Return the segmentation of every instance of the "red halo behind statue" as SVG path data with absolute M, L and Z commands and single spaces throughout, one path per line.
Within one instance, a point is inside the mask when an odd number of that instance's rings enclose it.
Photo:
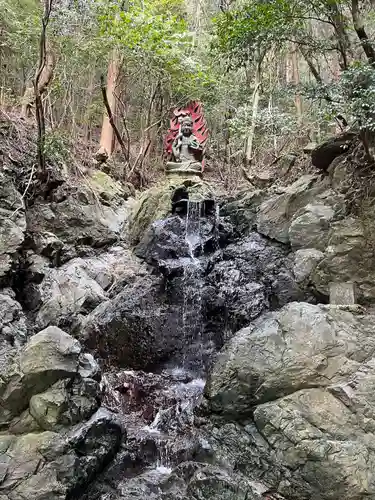
M 179 118 L 189 115 L 193 122 L 193 127 L 192 132 L 196 137 L 204 149 L 204 147 L 207 141 L 209 132 L 207 126 L 203 113 L 203 111 L 201 103 L 197 101 L 191 101 L 187 106 L 174 109 L 173 116 L 170 121 L 170 128 L 165 138 L 164 145 L 165 155 L 168 160 L 171 158 L 172 152 L 172 145 L 179 131 L 180 125 Z M 202 169 L 204 165 L 202 161 Z

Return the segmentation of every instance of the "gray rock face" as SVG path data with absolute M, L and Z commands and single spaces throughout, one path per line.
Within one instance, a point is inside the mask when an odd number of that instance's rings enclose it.
M 26 342 L 27 332 L 26 319 L 22 311 L 20 304 L 13 299 L 11 294 L 0 294 L 0 377 L 4 376 L 7 370 L 21 346 Z
M 116 421 L 111 413 L 100 409 L 101 393 L 98 382 L 84 375 L 99 376 L 95 361 L 90 357 L 80 356 L 81 347 L 77 341 L 56 327 L 50 327 L 31 338 L 16 358 L 13 371 L 8 373 L 0 390 L 2 432 L 0 436 L 0 491 L 5 500 L 65 500 L 78 492 L 100 472 L 117 451 L 123 432 L 122 426 Z
M 326 247 L 331 221 L 343 217 L 345 204 L 342 194 L 337 193 L 331 189 L 328 178 L 321 181 L 312 175 L 304 175 L 294 183 L 286 188 L 282 194 L 273 195 L 260 205 L 257 216 L 257 228 L 260 233 L 283 243 L 290 243 L 294 249 L 305 248 L 316 248 L 323 251 Z
M 95 474 L 99 473 L 116 452 L 122 435 L 122 428 L 109 412 L 98 410 L 87 423 L 78 426 L 65 434 L 60 434 L 53 432 L 42 432 L 20 436 L 6 436 L 0 438 L 0 464 L 4 458 L 4 479 L 0 478 L 0 488 L 8 500 L 24 500 L 32 498 L 36 500 L 64 500 L 72 494 L 76 493 L 90 481 Z
M 293 249 L 308 248 L 315 248 L 319 250 L 324 251 L 327 245 L 328 238 L 328 234 L 330 227 L 330 223 L 334 217 L 335 213 L 332 207 L 320 204 L 308 204 L 294 217 L 289 228 L 289 239 Z
M 106 299 L 104 291 L 96 281 L 91 278 L 84 269 L 81 262 L 70 262 L 61 268 L 55 269 L 51 269 L 40 285 L 40 298 L 42 305 L 38 313 L 36 320 L 38 329 L 43 328 L 51 324 L 61 324 L 69 319 L 71 320 L 74 314 L 89 312 Z
M 302 303 L 290 303 L 278 312 L 268 313 L 254 321 L 251 326 L 242 330 L 235 335 L 219 358 L 212 372 L 207 388 L 207 394 L 215 411 L 221 411 L 240 416 L 250 411 L 252 406 L 275 399 L 308 387 L 324 387 L 351 375 L 372 352 L 375 342 L 372 337 L 371 319 L 360 319 L 347 312 L 336 310 L 325 310 L 318 306 Z M 234 379 L 232 374 L 238 374 Z
M 364 300 L 372 300 L 375 298 L 374 275 L 374 258 L 371 244 L 366 235 L 365 227 L 361 220 L 357 218 L 349 217 L 341 221 L 334 223 L 329 234 L 328 246 L 323 259 L 316 268 L 312 276 L 312 280 L 317 289 L 322 293 L 329 295 L 329 282 L 353 282 L 357 283 L 359 299 Z
M 7 378 L 6 388 L 0 398 L 1 405 L 0 421 L 6 422 L 11 417 L 17 415 L 27 408 L 30 398 L 35 394 L 42 392 L 59 380 L 65 378 L 74 378 L 77 374 L 81 349 L 79 342 L 68 335 L 57 327 L 49 327 L 31 338 L 21 352 L 19 358 Z
M 70 379 L 62 380 L 57 382 L 44 392 L 33 396 L 30 400 L 30 413 L 42 430 L 58 430 L 64 427 L 73 425 L 83 420 L 87 420 L 98 408 L 99 404 L 99 386 L 97 382 L 88 378 L 80 380 L 77 380 L 72 383 Z
M 61 186 L 54 194 L 54 202 L 37 203 L 27 211 L 27 225 L 30 236 L 34 239 L 39 252 L 47 255 L 52 250 L 59 250 L 59 245 L 64 253 L 70 252 L 74 257 L 74 251 L 85 246 L 100 247 L 116 242 L 120 237 L 127 215 L 127 211 L 123 204 L 111 204 L 111 207 L 99 203 L 90 190 L 82 187 L 75 193 L 70 192 L 66 186 Z M 46 237 L 41 240 L 41 235 L 53 235 L 53 239 Z
M 0 173 L 0 278 L 4 276 L 9 270 L 12 264 L 12 261 L 17 251 L 21 245 L 24 239 L 24 234 L 26 230 L 26 220 L 24 206 L 20 193 L 19 194 L 9 177 Z
M 223 415 L 243 422 L 251 416 L 254 423 L 253 431 L 245 426 L 231 423 L 220 439 L 222 452 L 216 453 L 216 460 L 225 459 L 225 449 L 232 446 L 229 436 L 234 436 L 232 443 L 241 442 L 247 434 L 248 445 L 244 447 L 245 454 L 241 457 L 239 447 L 231 459 L 243 461 L 243 473 L 257 480 L 260 476 L 267 487 L 290 500 L 318 498 L 323 500 L 356 499 L 375 496 L 375 485 L 373 471 L 375 457 L 371 444 L 374 437 L 373 413 L 374 353 L 373 327 L 374 317 L 370 315 L 357 315 L 329 306 L 318 306 L 302 303 L 292 303 L 277 312 L 265 314 L 232 338 L 215 365 L 206 388 L 206 394 L 211 409 Z M 246 459 L 246 452 L 249 448 L 251 458 Z
M 318 263 L 324 258 L 324 253 L 314 248 L 309 249 L 305 249 L 297 250 L 295 254 L 293 272 L 297 282 L 300 283 L 309 278 L 311 274 L 315 269 Z
M 37 328 L 44 328 L 52 323 L 69 328 L 80 315 L 86 315 L 111 296 L 113 292 L 125 286 L 144 274 L 144 268 L 139 260 L 133 255 L 129 249 L 119 246 L 112 249 L 98 256 L 85 259 L 79 258 L 73 259 L 59 268 L 46 269 L 44 278 L 35 290 L 37 296 L 34 302 L 38 301 L 41 305 L 36 318 Z
M 313 189 L 318 177 L 311 175 L 304 175 L 293 184 L 287 188 L 283 194 L 273 196 L 262 203 L 259 208 L 256 222 L 258 231 L 264 235 L 277 240 L 283 243 L 289 243 L 289 229 L 292 217 L 298 210 L 302 208 L 318 193 L 324 190 L 324 186 L 318 185 Z

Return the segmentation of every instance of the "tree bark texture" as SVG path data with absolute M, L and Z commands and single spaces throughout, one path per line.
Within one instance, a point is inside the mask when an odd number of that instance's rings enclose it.
M 117 49 L 113 49 L 108 67 L 106 89 L 107 102 L 113 117 L 116 117 L 117 106 L 117 102 L 115 94 L 117 83 L 119 77 L 121 64 L 121 59 Z M 111 124 L 108 112 L 104 114 L 102 125 L 100 143 L 100 149 L 107 157 L 111 156 L 114 150 L 115 142 L 114 130 Z

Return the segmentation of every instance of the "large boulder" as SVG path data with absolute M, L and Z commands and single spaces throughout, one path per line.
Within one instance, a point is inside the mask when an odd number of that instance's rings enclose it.
M 258 429 L 273 448 L 273 459 L 287 467 L 297 471 L 294 476 L 294 486 L 280 482 L 279 491 L 289 498 L 319 498 L 326 500 L 373 498 L 375 494 L 375 482 L 373 472 L 375 464 L 375 456 L 371 443 L 374 429 L 373 424 L 367 425 L 368 418 L 364 412 L 365 408 L 360 404 L 347 408 L 347 398 L 340 401 L 335 394 L 320 388 L 312 388 L 308 390 L 302 390 L 282 399 L 259 406 L 254 413 L 254 419 Z M 349 400 L 359 398 L 364 404 L 367 398 L 354 388 L 354 395 L 351 383 L 348 388 Z M 374 378 L 373 370 L 369 380 Z M 371 394 L 373 389 L 373 382 L 371 381 Z M 372 404 L 366 402 L 367 407 Z
M 372 302 L 375 297 L 375 288 L 374 283 L 375 277 L 374 270 L 375 263 L 371 239 L 366 232 L 366 225 L 361 219 L 353 217 L 348 217 L 339 222 L 334 223 L 329 233 L 328 245 L 323 258 L 315 269 L 312 275 L 312 281 L 318 291 L 325 295 L 329 296 L 329 282 L 356 282 L 359 300 Z
M 0 447 L 0 498 L 7 500 L 65 500 L 74 496 L 100 473 L 117 452 L 124 431 L 122 426 L 110 412 L 99 408 L 101 401 L 101 391 L 98 381 L 100 373 L 93 356 L 81 354 L 81 347 L 77 341 L 56 327 L 50 327 L 31 338 L 15 358 L 13 370 L 0 374 L 5 377 L 0 386 L 0 420 L 1 424 Z
M 302 248 L 315 248 L 319 250 L 324 251 L 327 245 L 330 226 L 330 224 L 335 215 L 334 209 L 330 206 L 319 204 L 307 204 L 301 211 L 296 214 L 291 223 L 289 229 L 289 238 L 292 248 L 295 250 Z
M 2 278 L 10 269 L 17 252 L 24 240 L 24 236 L 26 229 L 26 222 L 24 202 L 20 194 L 15 187 L 10 177 L 2 173 L 0 175 L 0 278 Z
M 313 175 L 304 175 L 285 189 L 283 193 L 276 195 L 272 195 L 259 206 L 256 223 L 258 231 L 262 234 L 283 243 L 291 243 L 294 248 L 308 248 L 313 247 L 324 250 L 330 223 L 333 219 L 343 218 L 345 204 L 343 196 L 333 191 L 330 187 L 328 178 L 321 179 Z
M 375 431 L 374 417 L 375 413 L 374 386 L 375 375 L 374 340 L 374 316 L 370 314 L 354 313 L 332 306 L 320 306 L 303 303 L 290 303 L 279 311 L 265 314 L 233 337 L 221 354 L 213 369 L 206 387 L 206 395 L 209 408 L 226 420 L 236 419 L 240 424 L 228 423 L 209 430 L 207 439 L 213 443 L 214 461 L 224 461 L 254 480 L 260 480 L 271 490 L 291 500 L 318 498 L 324 500 L 352 500 L 375 497 L 375 483 L 373 475 L 375 456 L 372 444 Z
M 293 215 L 313 198 L 315 194 L 322 191 L 322 186 L 316 186 L 317 176 L 311 175 L 304 175 L 294 183 L 286 188 L 284 193 L 277 195 L 273 195 L 261 204 L 258 210 L 256 222 L 257 228 L 260 233 L 284 243 L 289 243 L 289 228 Z
M 351 132 L 346 132 L 338 136 L 331 138 L 315 148 L 311 153 L 312 164 L 320 170 L 327 171 L 332 162 L 338 157 L 349 152 L 358 139 L 358 134 Z
M 50 270 L 43 280 L 39 288 L 39 298 L 41 305 L 36 318 L 37 329 L 44 328 L 52 324 L 63 326 L 74 319 L 74 314 L 87 313 L 106 299 L 105 293 L 101 286 L 86 273 L 83 259 L 77 259 L 70 262 L 60 268 Z
M 48 431 L 17 436 L 7 435 L 0 437 L 0 483 L 0 491 L 10 500 L 25 500 L 29 499 L 42 500 L 63 500 L 78 492 L 90 482 L 107 464 L 117 452 L 123 432 L 121 425 L 116 421 L 111 413 L 100 409 L 85 424 L 81 424 L 62 434 Z
M 211 373 L 206 392 L 213 410 L 239 417 L 251 414 L 255 405 L 277 399 L 306 388 L 327 386 L 349 378 L 361 365 L 367 359 L 371 358 L 372 350 L 375 346 L 375 339 L 373 335 L 373 317 L 357 317 L 349 312 L 303 303 L 296 302 L 287 305 L 279 311 L 267 313 L 256 320 L 248 327 L 238 332 L 229 342 L 222 352 Z
M 138 280 L 133 284 L 128 286 L 113 299 L 103 303 L 87 316 L 83 322 L 81 332 L 82 337 L 88 347 L 96 351 L 102 358 L 120 365 L 140 369 L 144 369 L 164 360 L 180 349 L 184 341 L 183 337 L 182 312 L 181 307 L 166 300 L 166 292 L 163 279 L 155 276 L 147 276 Z
M 73 381 L 66 379 L 57 382 L 44 392 L 33 396 L 30 400 L 29 407 L 30 414 L 35 420 L 40 428 L 44 430 L 58 430 L 63 427 L 73 425 L 81 421 L 86 420 L 97 410 L 100 402 L 99 396 L 100 392 L 98 382 L 87 378 Z
M 56 264 L 65 261 L 79 253 L 83 253 L 87 247 L 99 248 L 115 242 L 121 238 L 123 229 L 128 215 L 128 210 L 120 193 L 110 183 L 110 187 L 103 183 L 102 189 L 97 190 L 97 181 L 92 185 L 86 186 L 82 184 L 74 187 L 64 183 L 52 193 L 52 201 L 39 201 L 27 210 L 27 228 L 31 241 L 36 249 L 37 253 L 53 257 Z M 108 195 L 108 200 L 103 197 L 105 191 Z
M 106 252 L 94 257 L 84 259 L 80 258 L 73 259 L 59 268 L 48 268 L 43 270 L 44 276 L 38 285 L 38 276 L 29 274 L 30 279 L 29 288 L 29 295 L 33 293 L 33 299 L 29 298 L 29 302 L 39 309 L 36 318 L 36 325 L 38 329 L 44 328 L 51 324 L 69 328 L 77 321 L 80 315 L 86 315 L 101 303 L 109 298 L 116 291 L 131 283 L 145 272 L 143 265 L 133 254 L 130 250 L 121 246 L 117 246 L 110 249 Z
M 36 335 L 32 336 L 21 352 L 12 369 L 7 375 L 3 390 L 0 396 L 0 421 L 6 422 L 26 409 L 32 396 L 42 392 L 59 380 L 66 378 L 75 378 L 79 368 L 79 358 L 81 351 L 81 347 L 78 341 L 56 327 L 51 326 Z

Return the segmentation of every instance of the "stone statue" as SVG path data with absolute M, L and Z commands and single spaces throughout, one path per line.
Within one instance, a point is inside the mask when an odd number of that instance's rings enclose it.
M 188 173 L 201 176 L 203 171 L 203 162 L 204 144 L 207 139 L 208 133 L 201 109 L 200 104 L 193 102 L 187 108 L 176 110 L 174 119 L 171 120 L 171 128 L 166 139 L 166 151 L 170 159 L 167 163 L 166 168 L 167 174 L 179 173 L 183 174 Z
M 192 171 L 201 173 L 202 171 L 203 148 L 196 137 L 193 133 L 193 122 L 190 116 L 186 116 L 181 119 L 180 126 L 180 130 L 172 145 L 172 161 L 167 163 L 167 171 Z

